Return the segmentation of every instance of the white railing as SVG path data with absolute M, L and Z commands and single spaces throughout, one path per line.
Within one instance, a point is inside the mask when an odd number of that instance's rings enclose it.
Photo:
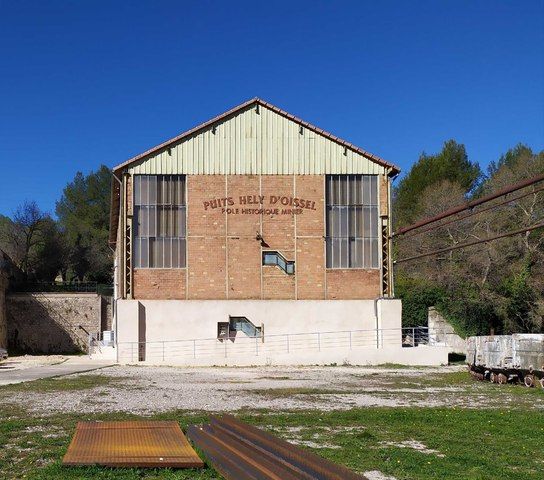
M 347 351 L 362 348 L 380 348 L 391 346 L 415 347 L 419 345 L 428 344 L 435 332 L 429 333 L 428 328 L 414 328 L 380 329 L 279 334 L 251 337 L 239 333 L 235 336 L 224 338 L 213 338 L 136 342 L 121 342 L 117 344 L 119 362 L 156 361 L 170 361 L 177 359 L 188 361 L 212 357 L 220 358 L 253 357 L 329 351 L 334 349 Z
M 88 348 L 89 356 L 100 352 L 102 347 L 110 347 L 115 345 L 114 332 L 112 331 L 102 331 L 98 332 L 88 333 Z

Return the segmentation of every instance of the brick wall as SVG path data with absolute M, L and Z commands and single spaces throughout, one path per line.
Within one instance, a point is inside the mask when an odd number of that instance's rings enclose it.
M 82 351 L 87 351 L 88 333 L 95 333 L 101 330 L 101 296 L 94 294 L 21 293 L 7 294 L 6 304 L 8 331 L 8 348 L 18 351 L 33 353 L 72 353 Z
M 285 299 L 296 299 L 295 281 L 296 279 L 295 275 L 287 275 L 279 268 L 272 266 L 262 266 L 263 273 L 262 276 L 262 299 L 272 299 L 276 300 Z
M 380 293 L 380 274 L 379 270 L 345 269 L 330 269 L 327 271 L 326 284 L 326 298 L 330 300 L 339 299 L 373 299 L 379 297 Z
M 295 178 L 296 196 L 316 200 L 315 210 L 305 210 L 303 214 L 296 216 L 296 260 L 297 282 L 297 297 L 301 299 L 324 299 L 326 279 L 325 244 L 324 238 L 325 232 L 325 205 L 324 194 L 325 184 L 323 176 L 299 176 Z
M 186 269 L 135 269 L 133 273 L 133 284 L 134 298 L 145 299 L 186 299 Z
M 317 175 L 231 175 L 188 175 L 187 183 L 187 269 L 140 269 L 134 271 L 134 299 L 373 299 L 380 295 L 380 270 L 326 270 L 325 265 L 325 222 L 324 177 Z M 281 214 L 282 209 L 297 208 L 291 205 L 282 205 L 279 200 L 275 205 L 281 213 L 242 213 L 248 209 L 268 208 L 270 196 L 300 198 L 314 202 L 310 208 L 305 208 L 297 215 Z M 287 275 L 277 267 L 261 266 L 263 250 L 278 250 L 286 259 L 295 261 L 295 275 Z M 387 211 L 387 178 L 380 179 L 381 214 Z M 238 209 L 238 214 L 228 214 L 229 209 Z M 262 241 L 257 239 L 257 235 L 262 235 Z
M 187 176 L 187 236 L 188 278 L 188 299 L 200 299 L 213 298 L 222 299 L 226 298 L 226 215 L 221 212 L 221 208 L 204 208 L 204 202 L 213 199 L 225 197 L 226 188 L 226 177 L 222 175 L 205 175 L 201 176 Z

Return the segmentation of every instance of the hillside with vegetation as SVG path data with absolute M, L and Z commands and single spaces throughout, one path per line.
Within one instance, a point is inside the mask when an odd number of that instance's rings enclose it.
M 427 307 L 434 305 L 463 335 L 522 332 L 544 332 L 544 228 L 412 261 L 397 263 L 395 270 L 396 295 L 403 299 L 403 323 L 407 326 L 426 325 Z M 394 208 L 395 230 L 474 199 L 500 190 L 512 184 L 544 173 L 544 152 L 534 153 L 527 146 L 519 145 L 505 153 L 483 173 L 478 163 L 470 161 L 464 147 L 452 140 L 445 143 L 441 152 L 433 155 L 423 154 L 394 190 Z M 538 224 L 544 217 L 544 191 L 539 191 L 544 185 L 539 184 L 497 199 L 483 208 L 476 207 L 468 218 L 465 211 L 462 220 L 450 223 L 439 228 L 416 230 L 395 239 L 395 258 L 400 259 L 498 235 Z M 491 209 L 487 208 L 511 198 L 510 203 Z

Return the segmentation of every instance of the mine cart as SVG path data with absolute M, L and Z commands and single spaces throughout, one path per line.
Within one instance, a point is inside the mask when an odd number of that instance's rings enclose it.
M 522 382 L 528 387 L 539 386 L 544 389 L 544 334 L 514 334 L 512 335 L 480 336 L 468 337 L 467 342 L 467 364 L 472 375 L 476 378 L 501 384 Z

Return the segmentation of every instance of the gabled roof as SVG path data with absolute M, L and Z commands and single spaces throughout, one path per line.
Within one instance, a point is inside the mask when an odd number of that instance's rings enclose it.
M 267 108 L 284 117 L 289 119 L 305 128 L 323 136 L 336 143 L 366 157 L 374 162 L 391 170 L 390 175 L 399 173 L 401 169 L 393 164 L 322 129 L 311 124 L 259 98 L 255 97 L 197 126 L 150 149 L 114 167 L 112 171 L 117 172 L 149 155 L 153 154 L 165 148 L 212 126 L 217 123 L 222 121 L 253 105 L 260 105 Z
M 400 172 L 399 168 L 393 164 L 324 130 L 294 116 L 283 110 L 259 98 L 253 98 L 212 119 L 201 124 L 146 151 L 129 159 L 113 168 L 115 179 L 112 180 L 110 224 L 110 235 L 109 240 L 111 244 L 115 244 L 116 240 L 119 218 L 119 208 L 120 196 L 119 175 L 123 170 L 139 161 L 155 154 L 187 138 L 204 131 L 254 106 L 259 105 L 327 139 L 357 154 L 366 158 L 370 161 L 387 169 L 390 176 L 394 175 Z

